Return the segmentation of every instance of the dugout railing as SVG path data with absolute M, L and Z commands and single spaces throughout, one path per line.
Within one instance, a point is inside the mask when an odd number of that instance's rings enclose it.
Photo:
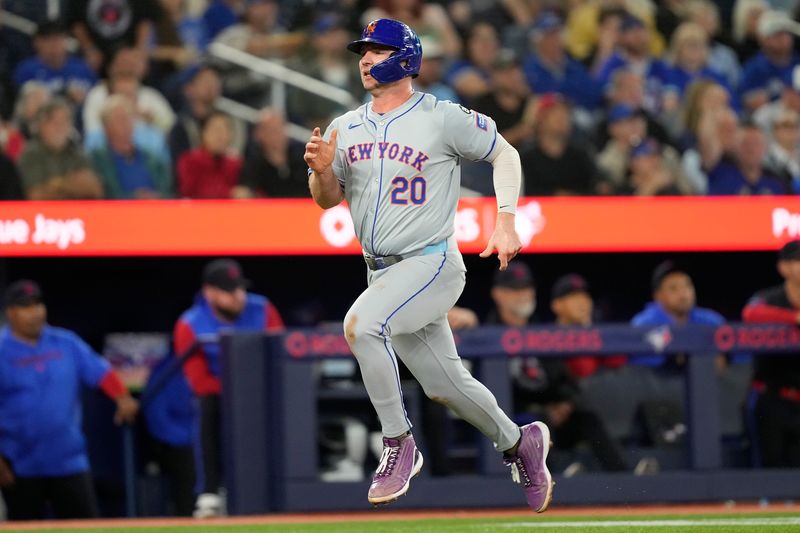
M 556 477 L 556 504 L 614 504 L 773 499 L 790 499 L 800 496 L 800 470 L 722 468 L 718 390 L 713 356 L 720 353 L 749 352 L 762 358 L 779 351 L 800 352 L 800 329 L 777 325 L 728 324 L 723 326 L 641 327 L 614 325 L 571 329 L 547 327 L 516 328 L 488 327 L 461 332 L 456 336 L 461 357 L 474 361 L 474 374 L 494 393 L 503 409 L 511 408 L 510 358 L 522 356 L 556 357 L 590 353 L 599 354 L 687 353 L 685 375 L 687 440 L 685 451 L 689 468 L 645 477 L 626 473 L 587 473 L 570 478 Z M 221 339 L 223 358 L 223 449 L 229 512 L 233 514 L 368 508 L 365 496 L 370 479 L 357 482 L 325 482 L 320 480 L 317 434 L 320 389 L 314 363 L 327 358 L 352 357 L 341 333 L 303 328 L 275 336 L 252 333 L 225 334 Z M 421 476 L 413 482 L 413 489 L 393 506 L 400 508 L 496 506 L 517 506 L 525 504 L 519 488 L 513 483 L 490 442 L 486 438 L 480 440 L 478 466 L 474 474 L 439 477 Z M 421 392 L 413 387 L 406 397 L 410 415 L 415 418 Z

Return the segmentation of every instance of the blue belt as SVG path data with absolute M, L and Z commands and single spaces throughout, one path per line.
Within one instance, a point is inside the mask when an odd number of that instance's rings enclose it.
M 380 270 L 396 264 L 405 259 L 422 255 L 430 255 L 447 251 L 448 246 L 447 239 L 427 246 L 420 250 L 411 252 L 403 255 L 375 256 L 364 252 L 364 258 L 367 265 L 370 270 Z

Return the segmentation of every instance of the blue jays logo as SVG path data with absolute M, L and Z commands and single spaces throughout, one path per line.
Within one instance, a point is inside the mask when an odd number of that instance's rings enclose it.
M 648 332 L 645 337 L 647 342 L 651 345 L 656 353 L 661 353 L 671 342 L 673 338 L 670 328 L 666 325 L 657 328 Z
M 377 21 L 371 21 L 364 30 L 364 37 L 367 37 L 372 36 L 375 30 L 377 25 Z

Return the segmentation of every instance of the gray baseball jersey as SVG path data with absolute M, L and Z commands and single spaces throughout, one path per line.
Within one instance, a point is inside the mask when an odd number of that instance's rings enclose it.
M 385 114 L 374 113 L 371 102 L 335 119 L 325 132 L 323 139 L 328 140 L 333 129 L 338 129 L 337 149 L 332 169 L 340 181 L 350 208 L 356 234 L 364 250 L 371 254 L 381 256 L 405 254 L 444 240 L 454 233 L 454 220 L 460 189 L 460 157 L 478 160 L 486 159 L 495 148 L 497 137 L 496 125 L 492 119 L 448 101 L 441 101 L 429 94 L 416 92 L 403 105 Z
M 357 298 L 345 317 L 345 336 L 360 366 L 364 383 L 386 436 L 398 436 L 413 426 L 405 411 L 395 357 L 396 353 L 420 382 L 427 395 L 446 405 L 491 438 L 500 451 L 512 447 L 520 435 L 517 426 L 503 413 L 493 395 L 463 368 L 445 315 L 463 291 L 466 269 L 454 239 L 454 219 L 460 188 L 460 158 L 487 159 L 497 143 L 496 125 L 490 118 L 428 94 L 415 93 L 403 105 L 383 115 L 374 112 L 369 103 L 334 120 L 323 136 L 327 141 L 333 128 L 338 129 L 337 148 L 333 167 L 347 198 L 357 235 L 365 251 L 377 256 L 400 255 L 423 251 L 385 269 L 368 272 L 369 287 Z

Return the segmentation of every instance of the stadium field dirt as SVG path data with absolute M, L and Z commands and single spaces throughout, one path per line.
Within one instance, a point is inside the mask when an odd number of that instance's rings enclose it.
M 377 509 L 369 512 L 310 514 L 282 514 L 228 518 L 199 521 L 188 519 L 149 519 L 73 521 L 0 524 L 0 531 L 77 532 L 139 533 L 143 532 L 242 533 L 260 532 L 273 533 L 457 533 L 519 532 L 552 533 L 576 532 L 585 533 L 655 533 L 664 532 L 697 533 L 743 533 L 770 532 L 779 533 L 800 532 L 800 506 L 782 503 L 763 506 L 750 504 L 718 505 L 606 507 L 588 508 L 555 508 L 542 515 L 536 515 L 524 509 L 496 510 L 396 511 Z

